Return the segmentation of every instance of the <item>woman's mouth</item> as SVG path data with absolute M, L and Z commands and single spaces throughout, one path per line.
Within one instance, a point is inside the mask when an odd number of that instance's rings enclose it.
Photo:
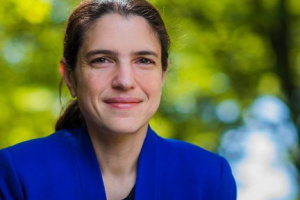
M 112 107 L 119 109 L 129 109 L 134 107 L 140 104 L 142 101 L 141 99 L 133 97 L 111 97 L 113 98 L 108 98 L 103 101 Z

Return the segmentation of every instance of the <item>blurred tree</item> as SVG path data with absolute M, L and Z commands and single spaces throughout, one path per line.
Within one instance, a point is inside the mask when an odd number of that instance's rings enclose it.
M 1 92 L 0 97 L 0 147 L 8 146 L 21 141 L 49 134 L 53 131 L 54 123 L 59 113 L 60 107 L 58 93 L 58 86 L 60 78 L 58 74 L 58 66 L 60 58 L 62 54 L 63 34 L 64 25 L 67 17 L 71 9 L 76 3 L 75 1 L 63 1 L 55 0 L 51 1 L 41 0 L 30 0 L 26 1 L 12 0 L 8 0 L 3 2 L 0 8 L 0 51 L 2 52 L 0 58 L 0 68 L 2 76 L 0 87 Z
M 300 109 L 299 72 L 299 32 L 300 2 L 295 0 L 258 0 L 238 1 L 226 0 L 221 2 L 216 0 L 208 1 L 184 1 L 170 0 L 157 2 L 161 10 L 164 10 L 167 23 L 171 25 L 170 29 L 173 37 L 172 62 L 176 72 L 172 74 L 166 87 L 167 91 L 160 114 L 171 120 L 173 136 L 199 144 L 213 150 L 217 147 L 218 137 L 213 136 L 228 128 L 238 126 L 242 123 L 242 115 L 232 120 L 225 120 L 217 114 L 222 102 L 230 100 L 241 113 L 260 95 L 274 95 L 282 99 L 289 106 L 291 113 L 291 118 L 298 130 L 298 137 L 300 125 L 299 115 Z M 299 151 L 293 151 L 291 157 L 300 172 L 300 164 Z M 228 111 L 228 116 L 234 115 L 237 111 L 231 107 Z M 212 142 L 207 145 L 207 141 Z

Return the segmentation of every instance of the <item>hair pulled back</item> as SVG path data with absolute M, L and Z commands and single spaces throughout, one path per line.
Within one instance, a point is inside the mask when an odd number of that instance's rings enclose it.
M 75 69 L 77 58 L 77 54 L 85 38 L 85 34 L 94 22 L 105 14 L 116 13 L 126 17 L 132 15 L 143 17 L 149 24 L 157 35 L 159 39 L 162 53 L 161 58 L 162 70 L 166 72 L 168 65 L 168 55 L 170 44 L 170 39 L 163 21 L 157 9 L 145 0 L 85 0 L 74 9 L 67 22 L 64 40 L 63 61 L 65 64 L 71 71 Z M 69 105 L 57 121 L 55 127 L 56 131 L 67 128 L 75 128 L 85 123 L 76 99 L 69 104 Z

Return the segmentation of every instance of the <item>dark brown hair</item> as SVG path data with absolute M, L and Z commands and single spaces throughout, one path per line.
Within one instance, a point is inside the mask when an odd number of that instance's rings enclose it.
M 166 71 L 168 66 L 168 55 L 170 44 L 170 39 L 163 21 L 157 9 L 145 0 L 85 0 L 74 9 L 69 18 L 67 23 L 64 40 L 64 46 L 63 59 L 69 70 L 74 70 L 76 65 L 78 51 L 82 44 L 87 31 L 96 20 L 106 14 L 112 13 L 116 13 L 126 17 L 132 15 L 140 16 L 147 20 L 154 31 L 157 34 L 160 41 L 162 53 L 161 58 L 162 67 L 163 71 Z M 76 99 L 69 104 L 69 105 L 64 111 L 56 123 L 55 127 L 55 131 L 67 128 L 75 128 L 85 123 Z

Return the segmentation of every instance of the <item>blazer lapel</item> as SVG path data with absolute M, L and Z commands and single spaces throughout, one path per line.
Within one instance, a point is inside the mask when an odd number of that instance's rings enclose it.
M 83 195 L 83 199 L 96 200 L 106 200 L 105 188 L 104 185 L 99 165 L 89 136 L 85 126 L 76 132 L 77 143 L 78 165 L 79 169 L 78 171 L 79 175 L 79 179 L 81 183 L 81 190 Z
M 85 126 L 84 128 L 76 129 L 74 134 L 77 140 L 75 149 L 77 150 L 78 175 L 81 188 L 80 188 L 83 199 L 96 200 L 106 200 L 105 188 L 99 165 L 90 139 L 87 131 Z M 160 157 L 158 152 L 159 146 L 159 138 L 153 130 L 148 126 L 147 134 L 144 142 L 142 148 L 139 158 L 138 163 L 138 167 L 136 184 L 135 189 L 135 200 L 154 200 L 158 199 L 159 189 L 159 163 Z
M 138 200 L 153 200 L 158 199 L 159 180 L 158 169 L 158 157 L 157 159 L 158 153 L 158 141 L 158 137 L 155 132 L 151 130 L 150 126 L 148 126 L 148 130 L 147 133 L 139 158 L 138 163 L 138 167 L 136 184 L 135 199 Z

